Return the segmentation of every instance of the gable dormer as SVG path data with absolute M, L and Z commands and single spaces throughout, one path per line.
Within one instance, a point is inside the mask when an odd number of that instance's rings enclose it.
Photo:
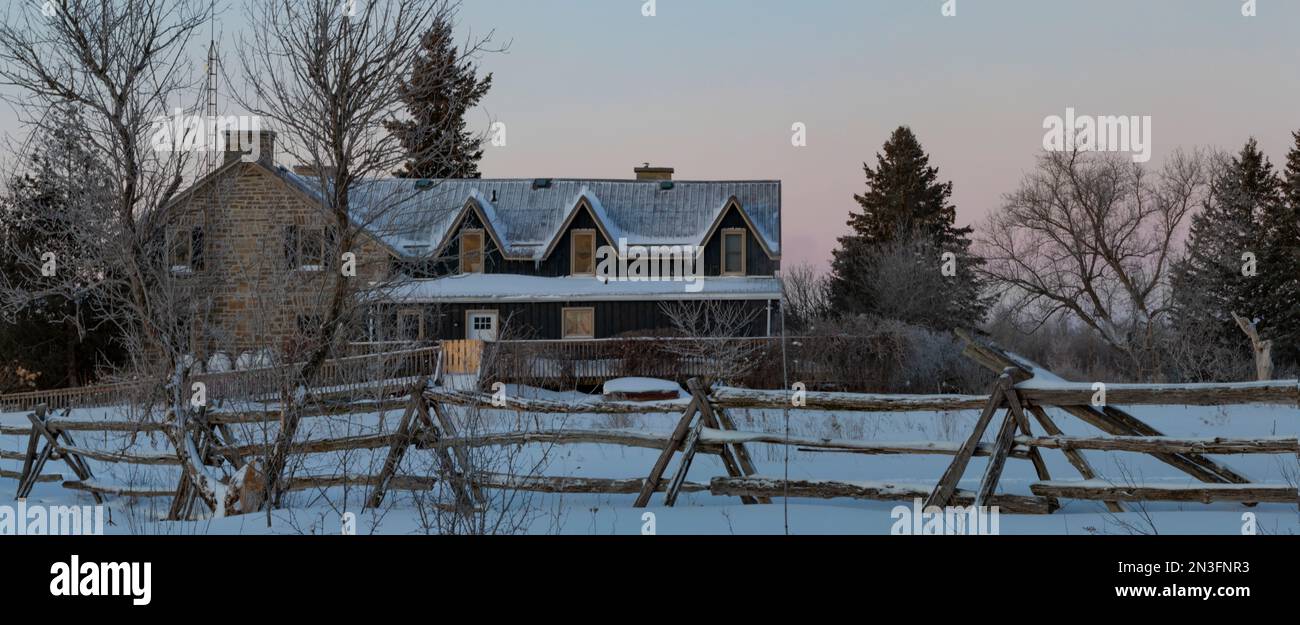
M 738 201 L 732 197 L 705 235 L 701 244 L 704 249 L 704 272 L 706 276 L 772 276 L 780 267 L 780 257 L 771 252 Z
M 543 274 L 557 276 L 594 276 L 597 268 L 597 250 L 605 246 L 616 248 L 617 240 L 611 233 L 607 224 L 602 221 L 590 198 L 585 194 L 577 200 L 543 252 L 539 267 Z

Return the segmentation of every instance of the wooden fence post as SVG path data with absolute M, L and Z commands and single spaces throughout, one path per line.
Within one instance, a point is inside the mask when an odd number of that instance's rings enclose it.
M 691 378 L 687 384 L 700 410 L 702 420 L 706 426 L 719 430 L 730 429 L 734 430 L 734 424 L 721 409 L 715 409 L 712 405 L 703 384 L 697 378 Z M 731 477 L 747 477 L 756 473 L 754 466 L 743 444 L 722 444 L 721 457 L 725 468 Z M 741 501 L 747 505 L 757 503 L 771 504 L 771 499 L 765 496 L 757 498 L 747 495 L 741 495 Z
M 1011 376 L 1004 372 L 993 384 L 990 390 L 988 402 L 973 428 L 972 432 L 938 482 L 926 502 L 926 507 L 934 506 L 943 507 L 947 505 L 956 491 L 960 480 L 983 435 L 997 410 L 1006 402 L 1004 390 L 1011 385 Z
M 422 381 L 413 387 L 410 396 L 410 401 L 394 433 L 387 457 L 366 504 L 366 508 L 375 509 L 381 504 L 390 480 L 398 467 L 412 441 L 416 428 L 411 424 L 417 409 L 417 404 L 423 401 L 423 391 L 426 383 Z
M 675 428 L 667 444 L 653 466 L 650 473 L 643 483 L 642 489 L 634 503 L 634 508 L 643 508 L 647 506 L 652 495 L 658 489 L 663 473 L 676 450 L 681 447 L 691 426 L 691 422 L 699 411 L 699 398 L 693 398 Z

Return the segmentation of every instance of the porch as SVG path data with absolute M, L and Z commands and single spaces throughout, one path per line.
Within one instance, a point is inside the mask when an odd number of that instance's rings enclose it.
M 824 378 L 819 367 L 801 357 L 803 343 L 789 338 L 786 347 L 788 366 L 783 376 L 781 339 L 777 337 L 714 338 L 637 337 L 632 338 L 558 340 L 449 340 L 441 342 L 445 372 L 477 375 L 483 381 L 501 381 L 547 387 L 568 388 L 595 386 L 611 379 L 626 377 L 651 377 L 683 382 L 692 377 L 722 378 L 756 387 L 781 388 L 787 375 L 792 380 L 808 380 Z

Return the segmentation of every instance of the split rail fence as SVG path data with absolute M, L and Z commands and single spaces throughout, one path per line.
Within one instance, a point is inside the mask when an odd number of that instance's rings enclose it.
M 1062 381 L 1049 372 L 985 342 L 966 336 L 966 355 L 997 374 L 988 395 L 896 395 L 807 391 L 792 403 L 792 392 L 708 386 L 698 379 L 689 380 L 687 400 L 651 402 L 561 401 L 496 395 L 440 386 L 441 357 L 431 375 L 377 400 L 322 402 L 307 417 L 390 410 L 403 412 L 393 432 L 295 441 L 292 454 L 388 449 L 378 474 L 289 476 L 283 488 L 292 491 L 349 485 L 367 487 L 366 506 L 378 507 L 389 490 L 430 490 L 441 483 L 451 488 L 458 508 L 471 509 L 486 505 L 484 489 L 507 489 L 553 493 L 636 494 L 635 506 L 647 506 L 662 491 L 664 505 L 673 506 L 685 491 L 737 497 L 745 504 L 765 504 L 777 497 L 925 501 L 928 506 L 997 506 L 1006 513 L 1051 513 L 1066 499 L 1097 500 L 1118 513 L 1132 501 L 1300 503 L 1295 484 L 1257 483 L 1207 454 L 1300 454 L 1300 441 L 1294 436 L 1253 439 L 1168 437 L 1119 406 L 1163 405 L 1298 404 L 1300 389 L 1296 381 L 1184 385 L 1108 385 L 1106 405 L 1094 405 L 1092 385 Z M 187 492 L 184 473 L 175 489 L 140 488 L 96 482 L 87 462 L 181 465 L 176 454 L 108 452 L 77 445 L 72 433 L 83 431 L 164 431 L 170 424 L 117 421 L 81 421 L 51 414 L 49 407 L 39 405 L 29 416 L 30 427 L 0 426 L 0 434 L 28 434 L 25 451 L 0 450 L 0 458 L 23 461 L 22 472 L 2 472 L 0 476 L 19 480 L 18 496 L 26 496 L 36 482 L 53 481 L 94 496 L 173 497 L 172 518 L 186 518 L 194 513 L 193 496 Z M 859 412 L 981 411 L 971 432 L 964 441 L 895 442 L 821 438 L 738 430 L 731 411 L 744 409 Z M 789 480 L 761 475 L 748 451 L 752 444 L 786 445 L 805 451 L 882 455 L 921 454 L 952 456 L 952 462 L 934 484 L 906 484 L 884 481 Z M 479 447 L 530 444 L 606 444 L 660 451 L 645 478 L 609 478 L 496 474 L 475 470 L 469 453 Z M 540 414 L 680 414 L 672 433 L 609 429 L 542 429 L 463 434 L 449 406 Z M 238 443 L 227 429 L 233 424 L 276 421 L 280 415 L 272 410 L 212 411 L 190 418 L 204 463 L 237 467 L 266 450 L 266 444 Z M 1102 479 L 1083 456 L 1082 450 L 1145 453 L 1197 479 L 1198 485 L 1118 483 Z M 1007 459 L 1029 460 L 1037 475 L 1028 495 L 997 492 Z M 688 472 L 698 454 L 719 456 L 726 473 L 704 483 L 687 481 Z M 1066 436 L 1047 409 L 1054 408 L 1103 432 L 1105 436 Z M 402 473 L 403 460 L 414 450 L 432 453 L 437 470 L 428 476 Z M 1060 452 L 1082 479 L 1058 481 L 1048 472 L 1044 451 Z M 962 490 L 958 486 L 975 456 L 988 458 L 977 490 Z M 43 472 L 50 460 L 65 462 L 76 480 Z M 984 442 L 990 427 L 994 428 L 991 442 Z

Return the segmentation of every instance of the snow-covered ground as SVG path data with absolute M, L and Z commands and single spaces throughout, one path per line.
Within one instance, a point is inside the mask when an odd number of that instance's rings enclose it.
M 887 534 L 895 523 L 891 511 L 899 502 L 796 499 L 746 507 L 736 498 L 684 492 L 674 508 L 664 508 L 659 494 L 645 511 L 631 507 L 636 495 L 528 494 L 506 499 L 490 495 L 489 515 L 502 521 L 500 528 L 518 532 L 578 534 L 640 534 L 646 525 L 643 512 L 654 512 L 654 530 L 660 534 L 780 534 Z M 290 493 L 286 509 L 272 513 L 269 528 L 265 513 L 189 522 L 162 521 L 171 499 L 109 497 L 112 520 L 107 533 L 278 533 L 339 533 L 342 512 L 356 513 L 356 532 L 397 534 L 437 532 L 425 497 L 395 490 L 377 512 L 361 510 L 367 487 Z M 1068 500 L 1053 515 L 1000 515 L 1002 534 L 1118 534 L 1149 533 L 1240 534 L 1245 512 L 1254 513 L 1260 533 L 1300 534 L 1300 515 L 1295 504 L 1263 504 L 1250 508 L 1239 504 L 1129 503 L 1127 513 L 1110 514 L 1100 502 Z M 748 445 L 760 475 L 800 479 L 933 484 L 952 459 L 941 455 L 869 455 L 799 451 L 778 445 Z M 485 470 L 519 474 L 642 479 L 658 456 L 657 450 L 593 444 L 554 446 L 535 444 L 480 452 Z M 847 413 L 790 411 L 791 435 L 879 441 L 963 441 L 978 412 Z M 1294 436 L 1300 433 L 1300 411 L 1282 406 L 1162 407 L 1135 407 L 1130 411 L 1167 435 L 1183 437 L 1235 437 Z M 481 415 L 487 429 L 620 429 L 668 433 L 681 415 L 523 415 L 487 411 Z M 1196 484 L 1194 479 L 1146 455 L 1115 452 L 1084 452 L 1097 472 L 1114 483 Z M 292 467 L 297 475 L 377 474 L 388 449 L 311 454 Z M 305 420 L 299 438 L 350 436 L 392 431 L 402 413 L 398 411 Z M 90 462 L 97 482 L 161 490 L 175 489 L 179 468 Z M 1214 456 L 1258 483 L 1295 485 L 1300 471 L 1296 455 Z M 141 454 L 171 451 L 163 434 L 73 432 L 79 446 Z M 27 502 L 54 505 L 91 505 L 90 495 L 62 488 L 56 481 L 37 484 Z M 1010 459 L 1001 480 L 1001 492 L 1027 495 L 1036 477 L 1029 461 Z M 783 432 L 781 411 L 731 410 L 739 430 Z M 718 457 L 700 454 L 692 466 L 687 480 L 702 483 L 726 473 Z M 410 449 L 400 474 L 433 474 L 434 454 L 428 450 Z M 1057 480 L 1081 479 L 1058 450 L 1042 450 L 1052 475 Z M 1050 411 L 1067 435 L 1096 435 L 1095 431 L 1062 412 Z M 264 440 L 275 431 L 272 424 L 234 426 L 243 442 Z M 113 407 L 72 411 L 72 419 L 124 419 Z M 960 487 L 974 491 L 984 470 L 985 458 L 974 458 Z M 24 451 L 26 436 L 0 436 L 0 450 Z M 0 503 L 13 500 L 17 480 L 0 478 Z M 509 392 L 573 399 L 579 395 L 510 388 Z M 0 414 L 0 425 L 26 426 L 23 414 Z M 51 461 L 44 472 L 73 477 L 64 463 Z M 0 468 L 19 472 L 22 462 L 4 458 Z M 676 469 L 678 455 L 669 466 L 665 479 Z M 461 409 L 452 409 L 453 417 L 465 419 Z

